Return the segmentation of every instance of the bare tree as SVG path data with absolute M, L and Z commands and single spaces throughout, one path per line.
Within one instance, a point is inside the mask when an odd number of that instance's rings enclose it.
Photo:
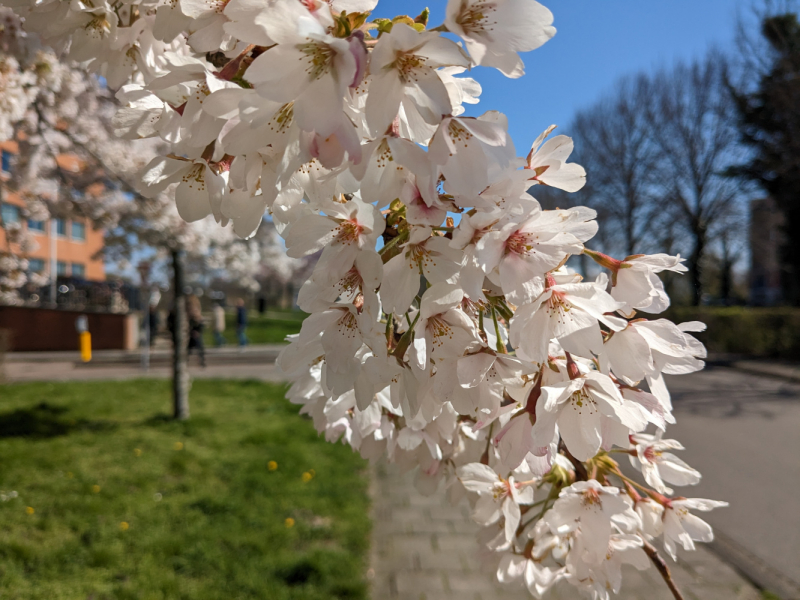
M 688 263 L 692 288 L 692 304 L 699 305 L 702 295 L 702 267 L 705 255 L 713 242 L 715 232 L 727 230 L 716 225 L 729 217 L 741 200 L 740 185 L 725 174 L 726 167 L 735 162 L 742 151 L 739 141 L 733 100 L 725 84 L 728 69 L 726 57 L 717 52 L 711 52 L 703 59 L 659 72 L 651 80 L 651 100 L 645 105 L 653 140 L 661 153 L 656 172 L 663 195 L 660 201 L 675 205 L 679 218 L 690 239 Z
M 586 168 L 590 176 L 591 187 L 587 188 L 582 201 L 602 212 L 607 222 L 607 228 L 617 233 L 612 243 L 628 255 L 641 250 L 643 241 L 655 230 L 654 214 L 656 206 L 653 201 L 657 194 L 655 165 L 658 159 L 659 148 L 654 144 L 651 134 L 651 123 L 644 108 L 649 100 L 651 83 L 644 74 L 623 79 L 615 85 L 615 92 L 588 109 L 579 113 L 569 129 L 575 140 L 575 160 Z

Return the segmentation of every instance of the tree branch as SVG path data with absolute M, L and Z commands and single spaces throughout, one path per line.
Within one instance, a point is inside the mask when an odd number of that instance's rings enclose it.
M 572 463 L 576 476 L 576 480 L 581 481 L 587 481 L 589 478 L 585 465 L 571 454 L 564 443 L 562 438 L 559 444 L 559 448 L 564 454 L 567 459 Z
M 643 549 L 661 575 L 676 600 L 684 600 L 683 595 L 677 587 L 672 577 L 669 567 L 655 548 L 650 543 L 643 539 Z

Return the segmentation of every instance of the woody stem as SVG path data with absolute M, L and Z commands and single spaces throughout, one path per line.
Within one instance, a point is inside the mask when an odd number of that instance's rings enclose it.
M 683 595 L 677 587 L 673 579 L 669 568 L 665 561 L 659 554 L 657 550 L 648 542 L 643 539 L 643 549 L 661 575 L 676 600 L 684 600 Z
M 488 465 L 489 461 L 489 450 L 491 445 L 493 428 L 494 428 L 494 422 L 492 422 L 489 427 L 489 431 L 488 431 L 486 447 L 481 457 L 480 462 L 485 465 Z
M 587 481 L 589 478 L 585 465 L 571 454 L 562 440 L 560 440 L 559 447 L 566 457 L 572 464 L 575 471 L 576 479 L 579 481 Z

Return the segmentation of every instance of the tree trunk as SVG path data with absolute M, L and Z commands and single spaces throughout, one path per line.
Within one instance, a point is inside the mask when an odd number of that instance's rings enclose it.
M 720 268 L 720 297 L 724 305 L 729 305 L 731 301 L 733 289 L 733 267 L 735 260 L 731 255 L 728 233 L 724 232 L 721 237 L 722 257 Z
M 795 306 L 800 306 L 800 243 L 795 233 L 800 225 L 800 209 L 785 202 L 781 207 L 784 215 L 784 224 L 782 230 L 783 235 L 780 246 L 780 274 L 783 297 L 783 303 Z
M 173 313 L 173 418 L 180 420 L 185 420 L 189 418 L 189 393 L 190 381 L 187 362 L 187 354 L 188 350 L 186 301 L 184 295 L 185 279 L 184 268 L 185 254 L 183 250 L 173 250 L 172 255 L 174 302 Z
M 625 217 L 625 230 L 626 248 L 627 256 L 634 255 L 636 251 L 635 228 L 635 220 L 634 220 L 636 208 L 633 202 L 629 198 Z
M 720 295 L 721 299 L 725 305 L 731 304 L 733 281 L 733 263 L 727 258 L 723 258 L 720 276 Z
M 694 243 L 692 251 L 688 261 L 692 290 L 692 306 L 699 306 L 702 298 L 702 290 L 701 265 L 705 254 L 706 238 L 706 230 L 701 226 L 695 226 L 693 231 Z

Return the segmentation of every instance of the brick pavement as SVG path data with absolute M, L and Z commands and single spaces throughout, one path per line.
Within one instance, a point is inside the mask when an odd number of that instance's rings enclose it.
M 465 501 L 453 508 L 441 492 L 431 497 L 424 497 L 414 489 L 411 475 L 400 475 L 396 468 L 380 463 L 374 470 L 372 488 L 374 520 L 371 575 L 374 600 L 487 600 L 499 598 L 506 600 L 520 600 L 532 598 L 524 589 L 507 589 L 493 582 L 493 576 L 480 570 L 475 535 L 477 528 L 469 518 L 469 507 Z M 761 594 L 735 571 L 700 544 L 697 552 L 680 554 L 677 565 L 667 558 L 677 583 L 687 600 L 758 600 Z M 654 569 L 642 572 L 626 566 L 623 575 L 623 589 L 618 597 L 622 600 L 672 600 L 672 596 Z M 571 585 L 562 583 L 548 597 L 553 600 L 573 600 L 581 597 Z

